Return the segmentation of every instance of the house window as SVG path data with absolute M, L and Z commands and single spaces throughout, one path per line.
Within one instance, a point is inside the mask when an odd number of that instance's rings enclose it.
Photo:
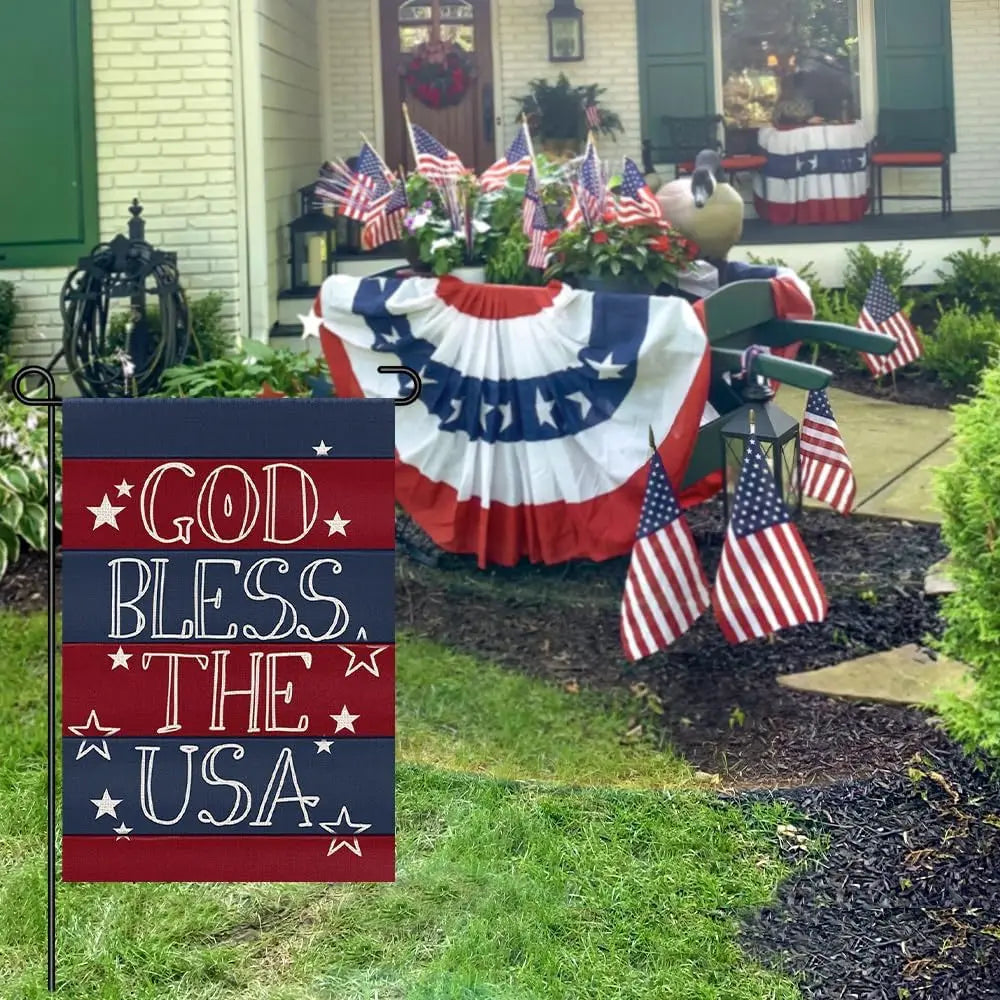
M 0 3 L 0 94 L 0 134 L 4 150 L 0 156 L 0 256 L 0 268 L 71 267 L 98 241 L 98 206 L 91 36 L 90 0 L 49 0 L 45 3 Z
M 430 4 L 421 0 L 405 0 L 398 9 L 400 53 L 410 52 L 419 45 L 431 41 L 432 9 Z M 440 3 L 440 36 L 442 40 L 458 43 L 467 51 L 472 52 L 475 47 L 474 29 L 475 9 L 467 0 L 450 3 L 446 2 Z
M 855 120 L 861 115 L 860 80 L 858 61 L 858 0 L 720 0 L 723 100 L 723 111 L 727 129 L 753 129 L 770 124 L 786 125 Z

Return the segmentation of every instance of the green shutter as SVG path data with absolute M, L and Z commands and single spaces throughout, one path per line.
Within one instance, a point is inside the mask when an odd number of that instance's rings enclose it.
M 946 109 L 949 113 L 954 149 L 954 104 L 950 20 L 950 0 L 875 0 L 878 101 L 880 109 L 905 110 Z
M 637 0 L 637 21 L 639 45 L 639 67 L 643 138 L 650 140 L 655 148 L 662 146 L 665 140 L 661 123 L 662 116 L 683 118 L 703 117 L 715 114 L 715 99 L 712 18 L 712 4 L 707 0 Z
M 43 266 L 70 267 L 97 242 L 98 222 L 90 0 L 31 0 L 31 2 L 0 2 L 0 108 L 0 256 L 0 269 Z

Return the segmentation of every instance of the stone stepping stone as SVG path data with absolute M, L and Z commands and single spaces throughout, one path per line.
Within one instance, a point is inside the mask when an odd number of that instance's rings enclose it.
M 924 584 L 924 593 L 929 596 L 943 595 L 955 593 L 960 589 L 951 574 L 952 559 L 950 555 L 930 567 L 925 577 Z
M 872 654 L 833 666 L 794 674 L 782 675 L 777 678 L 779 685 L 796 690 L 852 700 L 912 706 L 933 706 L 938 693 L 943 690 L 959 693 L 967 690 L 971 682 L 967 665 L 940 656 L 935 660 L 914 643 L 893 650 Z

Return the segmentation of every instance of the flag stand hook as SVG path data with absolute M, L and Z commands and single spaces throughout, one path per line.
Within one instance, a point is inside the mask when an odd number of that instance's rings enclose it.
M 56 619 L 55 580 L 55 523 L 56 443 L 54 410 L 62 405 L 62 399 L 55 394 L 55 384 L 51 372 L 44 367 L 33 365 L 20 368 L 11 381 L 11 392 L 22 405 L 48 408 L 50 412 L 47 429 L 47 464 L 49 485 L 47 511 L 48 585 L 48 621 L 47 720 L 48 724 L 47 765 L 47 984 L 49 993 L 56 992 L 56 757 L 57 729 L 55 652 L 56 648 L 55 623 Z M 25 378 L 34 375 L 40 378 L 47 392 L 45 396 L 30 395 L 22 389 L 22 383 Z

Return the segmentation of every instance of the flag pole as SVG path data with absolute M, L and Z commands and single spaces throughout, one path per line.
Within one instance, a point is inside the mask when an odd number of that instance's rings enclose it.
M 655 452 L 657 451 L 654 434 L 651 424 L 648 429 L 649 431 L 649 444 L 652 451 Z
M 524 131 L 525 139 L 532 165 L 535 163 L 535 153 L 530 133 L 530 129 L 528 126 L 526 113 L 522 110 L 520 118 L 521 118 L 521 126 Z
M 402 111 L 407 130 L 411 148 L 414 158 L 415 166 L 418 161 L 418 154 L 413 129 L 406 102 L 402 102 Z

